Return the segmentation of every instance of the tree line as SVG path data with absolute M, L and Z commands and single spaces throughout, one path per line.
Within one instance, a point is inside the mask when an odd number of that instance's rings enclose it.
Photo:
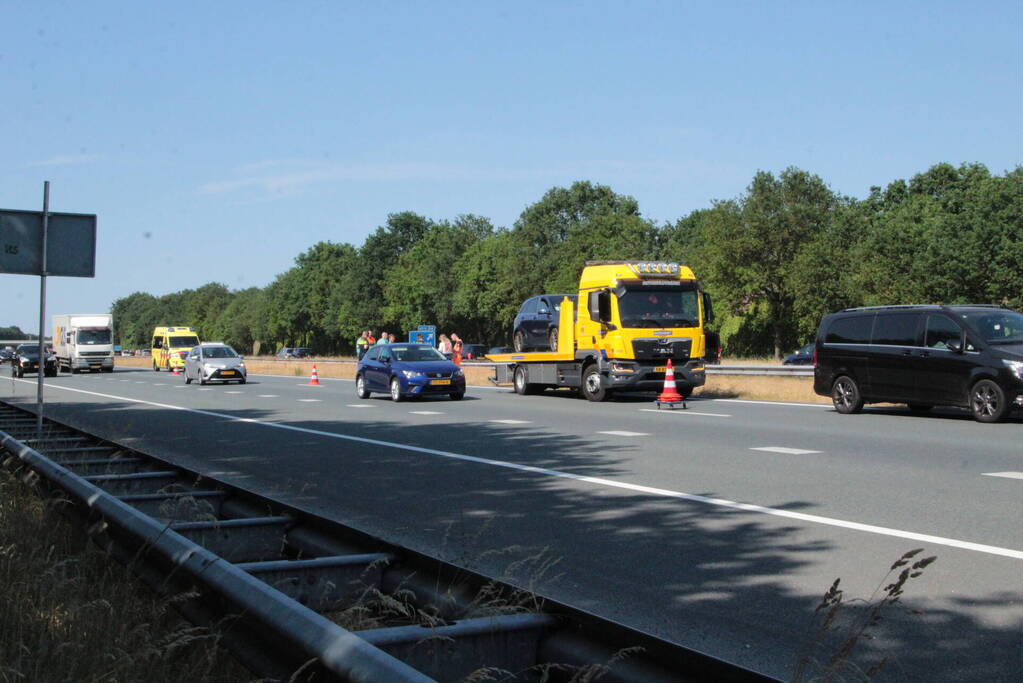
M 658 224 L 642 216 L 637 200 L 586 180 L 553 189 L 524 210 L 511 228 L 496 227 L 486 218 L 469 214 L 438 222 L 411 212 L 394 213 L 359 245 L 322 241 L 295 257 L 295 265 L 264 288 L 231 290 L 218 282 L 158 297 L 138 291 L 113 303 L 117 341 L 125 348 L 144 348 L 156 325 L 189 325 L 198 328 L 201 338 L 223 340 L 249 353 L 271 353 L 281 346 L 307 346 L 323 354 L 351 353 L 361 329 L 388 330 L 402 336 L 422 323 L 436 325 L 439 331 L 455 331 L 468 342 L 503 346 L 510 340 L 512 321 L 522 300 L 543 292 L 574 292 L 580 271 L 587 259 L 671 260 L 690 265 L 713 298 L 718 317 L 714 324 L 728 355 L 779 355 L 813 338 L 822 314 L 852 306 L 921 303 L 994 303 L 1020 309 L 1023 300 L 1023 167 L 995 176 L 983 164 L 940 164 L 908 179 L 872 188 L 864 200 L 838 195 L 818 176 L 797 168 L 757 173 L 742 195 L 696 210 L 673 223 Z

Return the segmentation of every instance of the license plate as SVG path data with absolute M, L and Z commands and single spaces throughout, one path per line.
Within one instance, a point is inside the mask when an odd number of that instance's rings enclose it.
M 236 371 L 230 370 L 224 370 L 219 374 L 224 375 L 234 375 Z
M 434 379 L 436 380 L 431 380 L 431 385 L 449 385 L 451 384 L 451 380 L 447 379 Z
M 655 367 L 655 372 L 660 373 L 664 373 L 668 370 L 666 366 L 657 366 L 659 367 Z

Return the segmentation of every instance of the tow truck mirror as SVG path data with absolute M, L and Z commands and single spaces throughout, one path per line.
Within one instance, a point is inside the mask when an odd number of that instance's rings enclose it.
M 706 292 L 702 292 L 703 305 L 704 309 L 704 323 L 708 323 L 714 321 L 714 314 L 710 295 Z
M 610 323 L 611 319 L 611 305 L 610 292 L 606 290 L 600 290 L 598 291 L 590 292 L 588 296 L 588 310 L 591 320 L 601 323 Z

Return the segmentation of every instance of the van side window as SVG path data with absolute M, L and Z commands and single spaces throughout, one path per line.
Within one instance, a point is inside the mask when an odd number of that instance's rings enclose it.
M 873 329 L 872 343 L 882 345 L 905 346 L 919 346 L 917 328 L 921 316 L 915 312 L 898 314 L 878 315 Z
M 874 315 L 859 315 L 850 317 L 838 319 L 832 322 L 826 334 L 825 343 L 848 344 L 869 344 L 871 331 Z
M 925 346 L 929 348 L 940 349 L 948 349 L 950 342 L 959 343 L 962 337 L 962 332 L 957 324 L 945 316 L 932 314 L 927 316 L 927 324 L 925 340 Z

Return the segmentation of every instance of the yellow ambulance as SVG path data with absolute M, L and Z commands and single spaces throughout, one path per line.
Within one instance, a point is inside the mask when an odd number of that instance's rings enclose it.
M 152 338 L 151 351 L 153 370 L 158 371 L 162 368 L 170 371 L 176 368 L 183 371 L 186 356 L 191 349 L 201 343 L 194 328 L 183 326 L 160 326 L 155 328 Z

